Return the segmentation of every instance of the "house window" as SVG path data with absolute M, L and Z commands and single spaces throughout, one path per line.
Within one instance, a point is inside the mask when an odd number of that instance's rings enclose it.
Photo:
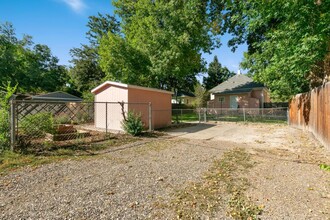
M 224 102 L 225 101 L 225 97 L 219 97 L 219 102 Z

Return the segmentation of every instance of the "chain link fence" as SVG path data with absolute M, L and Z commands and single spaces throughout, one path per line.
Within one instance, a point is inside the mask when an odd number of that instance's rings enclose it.
M 185 122 L 228 121 L 251 121 L 282 122 L 287 121 L 287 108 L 266 108 L 260 109 L 242 108 L 236 109 L 214 108 L 180 109 L 152 109 L 151 103 L 88 102 L 54 102 L 32 101 L 24 101 L 12 100 L 10 108 L 10 115 L 9 119 L 10 129 L 10 142 L 12 149 L 15 147 L 22 149 L 29 147 L 60 146 L 68 146 L 72 145 L 94 143 L 108 139 L 112 133 L 118 133 L 122 128 L 122 122 L 129 111 L 135 112 L 133 113 L 140 115 L 145 129 L 152 130 L 156 127 L 163 127 L 169 125 L 167 120 L 172 118 L 172 122 L 176 123 Z M 0 117 L 4 114 L 0 112 Z M 8 113 L 6 116 L 8 122 Z
M 14 147 L 21 149 L 32 147 L 37 148 L 47 146 L 68 146 L 72 145 L 93 143 L 105 140 L 109 138 L 111 133 L 118 133 L 122 128 L 122 122 L 128 111 L 132 111 L 141 116 L 142 121 L 146 129 L 152 130 L 150 112 L 152 106 L 148 103 L 134 103 L 102 102 L 54 102 L 32 101 L 22 101 L 14 100 L 11 102 L 10 121 L 10 132 L 12 151 Z
M 172 109 L 172 120 L 176 122 L 191 122 L 195 121 L 199 122 L 214 121 L 231 121 L 235 122 L 237 121 L 260 122 L 287 122 L 288 118 L 288 108 L 240 108 L 236 109 L 226 108 L 199 108 L 195 109 Z

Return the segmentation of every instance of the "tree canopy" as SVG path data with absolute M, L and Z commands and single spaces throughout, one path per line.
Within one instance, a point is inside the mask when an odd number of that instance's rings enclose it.
M 248 51 L 244 56 L 244 60 L 241 65 L 251 73 L 257 81 L 265 83 L 271 90 L 273 97 L 284 100 L 295 94 L 307 91 L 312 87 L 322 84 L 330 74 L 325 64 L 329 62 L 330 34 L 329 21 L 330 23 L 330 1 L 325 0 L 309 1 L 285 1 L 280 0 L 266 1 L 262 1 L 252 0 L 244 1 L 220 0 L 214 10 L 223 8 L 222 31 L 232 33 L 234 36 L 228 44 L 234 48 L 245 41 L 248 45 Z
M 116 12 L 121 19 L 122 34 L 114 34 L 110 33 L 102 39 L 100 47 L 101 67 L 105 71 L 108 78 L 129 83 L 134 79 L 140 84 L 146 86 L 150 86 L 163 89 L 175 89 L 188 91 L 192 91 L 196 81 L 195 75 L 201 71 L 204 65 L 203 61 L 201 57 L 201 53 L 210 51 L 216 43 L 207 15 L 208 1 L 204 1 L 190 0 L 186 1 L 180 0 L 164 0 L 154 1 L 146 0 L 136 1 L 118 0 L 113 3 L 117 9 Z
M 232 72 L 225 67 L 222 67 L 221 63 L 218 60 L 217 56 L 214 56 L 214 58 L 212 62 L 210 63 L 207 71 L 208 75 L 207 77 L 203 77 L 203 83 L 207 91 L 213 88 L 221 83 L 225 81 L 229 78 L 235 75 L 236 74 Z
M 17 38 L 14 27 L 11 23 L 5 22 L 7 23 L 0 24 L 0 81 L 4 84 L 10 81 L 12 86 L 18 84 L 17 88 L 19 92 L 30 92 L 53 91 L 64 88 L 67 76 L 67 72 L 64 66 L 58 64 L 58 58 L 52 55 L 50 48 L 48 46 L 40 44 L 34 44 L 31 36 L 24 35 L 22 39 Z
M 99 63 L 99 55 L 98 50 L 101 38 L 108 33 L 118 33 L 120 29 L 119 24 L 115 17 L 107 14 L 103 15 L 99 13 L 97 16 L 89 16 L 89 20 L 87 26 L 89 29 L 86 34 L 86 38 L 90 41 L 88 45 L 81 45 L 81 47 L 71 49 L 70 52 L 72 58 L 70 62 L 74 65 L 70 70 L 69 74 L 71 78 L 72 87 L 85 95 L 90 93 L 90 89 L 98 85 L 105 76 L 105 74 L 102 70 Z

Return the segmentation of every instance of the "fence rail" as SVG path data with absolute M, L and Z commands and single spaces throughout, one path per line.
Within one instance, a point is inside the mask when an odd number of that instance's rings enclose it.
M 288 119 L 288 108 L 240 108 L 236 109 L 226 108 L 202 108 L 198 109 L 172 109 L 172 120 L 177 122 L 184 121 L 200 121 L 198 122 L 207 121 L 257 121 L 264 122 L 262 121 L 273 122 L 286 122 Z

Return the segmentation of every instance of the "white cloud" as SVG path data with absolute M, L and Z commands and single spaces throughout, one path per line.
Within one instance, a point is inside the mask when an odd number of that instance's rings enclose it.
M 71 9 L 78 13 L 83 11 L 86 7 L 86 4 L 82 1 L 84 0 L 60 0 L 63 2 L 68 5 Z

